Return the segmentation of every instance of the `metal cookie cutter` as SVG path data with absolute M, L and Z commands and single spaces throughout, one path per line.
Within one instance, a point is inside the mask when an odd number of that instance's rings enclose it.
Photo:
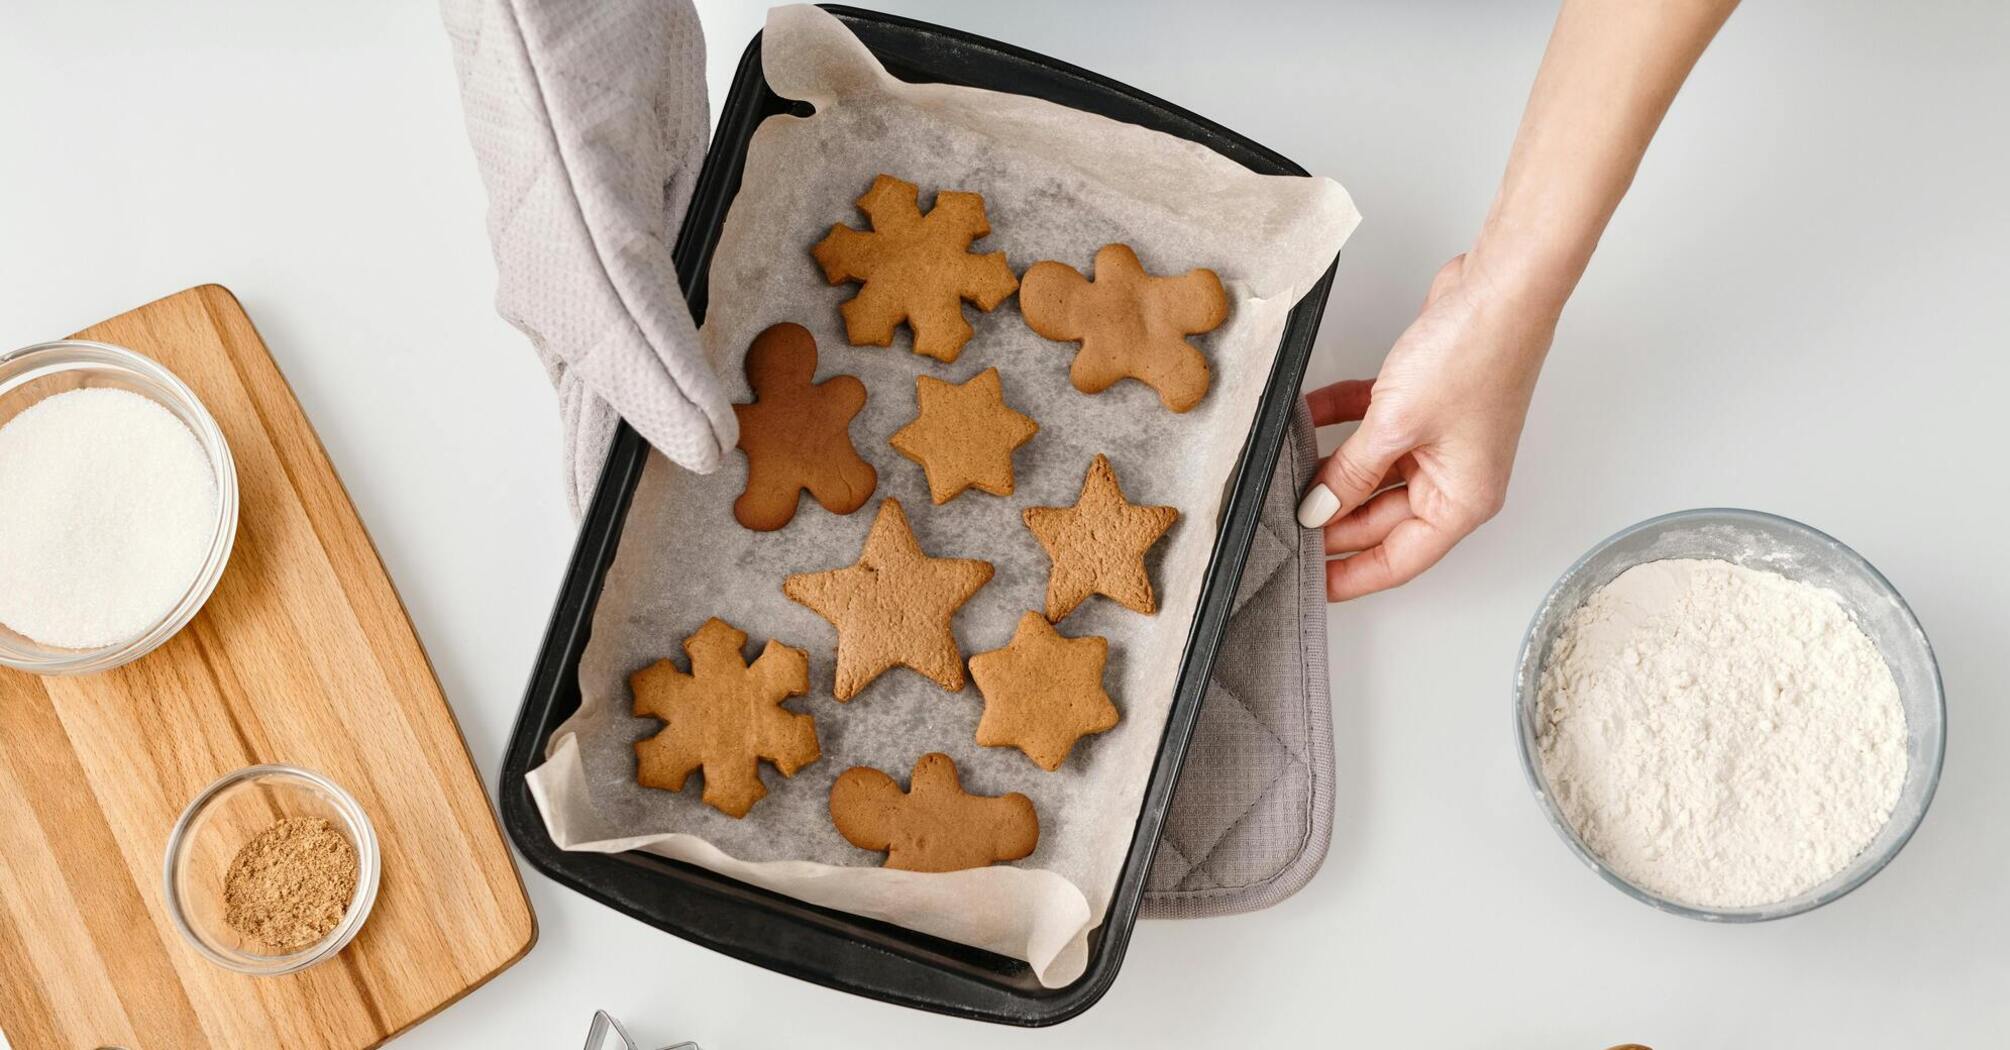
M 603 1010 L 595 1012 L 585 1046 L 585 1050 L 641 1050 L 618 1020 Z M 691 1041 L 685 1041 L 661 1048 L 661 1050 L 701 1050 L 698 1043 Z

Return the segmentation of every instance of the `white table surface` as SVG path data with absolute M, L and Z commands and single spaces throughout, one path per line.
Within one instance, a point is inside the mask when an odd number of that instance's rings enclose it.
M 1754 3 L 1735 17 L 1675 107 L 1563 323 L 1534 407 L 1507 510 L 1418 584 L 1332 610 L 1330 643 L 1339 765 L 1335 843 L 1320 875 L 1298 896 L 1261 915 L 1140 925 L 1115 989 L 1084 1018 L 1039 1034 L 950 1021 L 830 992 L 703 951 L 525 873 L 542 934 L 528 958 L 398 1042 L 403 1047 L 575 1047 L 594 1008 L 611 1009 L 652 1045 L 693 1037 L 710 1050 L 805 1046 L 1279 1045 L 1293 1037 L 1335 1045 L 1593 1048 L 1635 1039 L 1660 1047 L 2004 1045 L 2010 1025 L 2010 732 L 2003 414 L 2010 377 L 2009 204 L 2010 9 L 1990 1 L 1899 4 Z M 224 282 L 241 297 L 305 405 L 418 625 L 486 780 L 492 782 L 573 536 L 559 486 L 558 431 L 545 378 L 518 336 L 495 317 L 480 193 L 436 9 L 416 0 L 308 4 L 242 0 L 99 4 L 15 0 L 0 31 L 0 346 L 40 341 L 197 282 Z M 1652 513 L 1713 503 L 1776 510 L 1833 532 L 1878 564 L 1906 594 L 1938 647 L 1949 696 L 1950 749 L 1941 791 L 1919 835 L 1886 871 L 1841 904 L 1773 925 L 1719 928 L 1651 912 L 1602 884 L 1566 852 L 1528 797 L 1510 733 L 1508 675 L 1526 618 L 1556 573 L 1597 538 Z M 1550 3 L 1071 3 L 943 1 L 888 5 L 1070 60 L 1189 106 L 1346 183 L 1367 218 L 1344 257 L 1311 379 L 1370 374 L 1442 260 L 1464 248 L 1490 197 L 1553 12 Z M 715 110 L 760 7 L 704 2 Z

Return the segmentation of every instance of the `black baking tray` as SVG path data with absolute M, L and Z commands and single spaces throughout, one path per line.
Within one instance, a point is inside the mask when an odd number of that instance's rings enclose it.
M 1088 1009 L 1109 989 L 1119 969 L 1262 504 L 1333 279 L 1331 267 L 1289 314 L 1282 343 L 1224 502 L 1217 541 L 1182 658 L 1174 701 L 1129 850 L 1104 922 L 1091 934 L 1086 972 L 1068 987 L 1044 989 L 1022 961 L 779 895 L 697 867 L 639 852 L 608 854 L 562 851 L 552 841 L 526 785 L 525 774 L 542 759 L 549 736 L 580 704 L 577 667 L 590 633 L 591 618 L 649 450 L 626 424 L 619 428 L 582 529 L 502 767 L 498 792 L 506 830 L 531 865 L 565 886 L 679 937 L 778 972 L 884 1001 L 956 1016 L 1023 1026 L 1056 1024 Z M 1276 153 L 1199 116 L 1099 75 L 1017 48 L 939 26 L 849 7 L 827 6 L 894 75 L 908 81 L 959 84 L 1031 96 L 1199 142 L 1260 174 L 1305 175 L 1304 170 Z M 694 317 L 702 320 L 707 302 L 707 270 L 725 216 L 739 186 L 749 138 L 764 118 L 808 108 L 773 94 L 763 77 L 758 34 L 744 54 L 673 254 Z

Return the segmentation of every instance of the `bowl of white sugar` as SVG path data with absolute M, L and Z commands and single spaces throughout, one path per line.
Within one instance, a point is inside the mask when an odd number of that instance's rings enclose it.
M 1945 744 L 1944 692 L 1930 643 L 1902 597 L 1876 569 L 1842 542 L 1796 521 L 1749 510 L 1705 509 L 1668 514 L 1633 526 L 1597 545 L 1562 576 L 1538 608 L 1523 645 L 1516 677 L 1516 731 L 1525 771 L 1544 813 L 1571 849 L 1604 879 L 1630 896 L 1667 912 L 1709 921 L 1752 922 L 1797 915 L 1845 896 L 1877 873 L 1901 850 L 1921 821 L 1937 787 Z
M 211 595 L 228 561 L 237 530 L 238 492 L 234 460 L 219 428 L 189 387 L 158 363 L 119 346 L 74 340 L 40 344 L 0 355 L 0 665 L 48 675 L 93 673 L 128 663 L 164 643 L 192 619 Z

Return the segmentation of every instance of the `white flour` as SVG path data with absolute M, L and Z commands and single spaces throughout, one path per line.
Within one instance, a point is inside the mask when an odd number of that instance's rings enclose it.
M 1749 907 L 1782 901 L 1814 887 L 1846 866 L 1879 832 L 1896 802 L 1907 769 L 1905 720 L 1894 678 L 1877 649 L 1830 592 L 1774 574 L 1714 560 L 1670 560 L 1637 565 L 1594 594 L 1567 621 L 1542 672 L 1537 733 L 1542 765 L 1556 803 L 1587 846 L 1623 878 L 1658 895 L 1705 908 Z

